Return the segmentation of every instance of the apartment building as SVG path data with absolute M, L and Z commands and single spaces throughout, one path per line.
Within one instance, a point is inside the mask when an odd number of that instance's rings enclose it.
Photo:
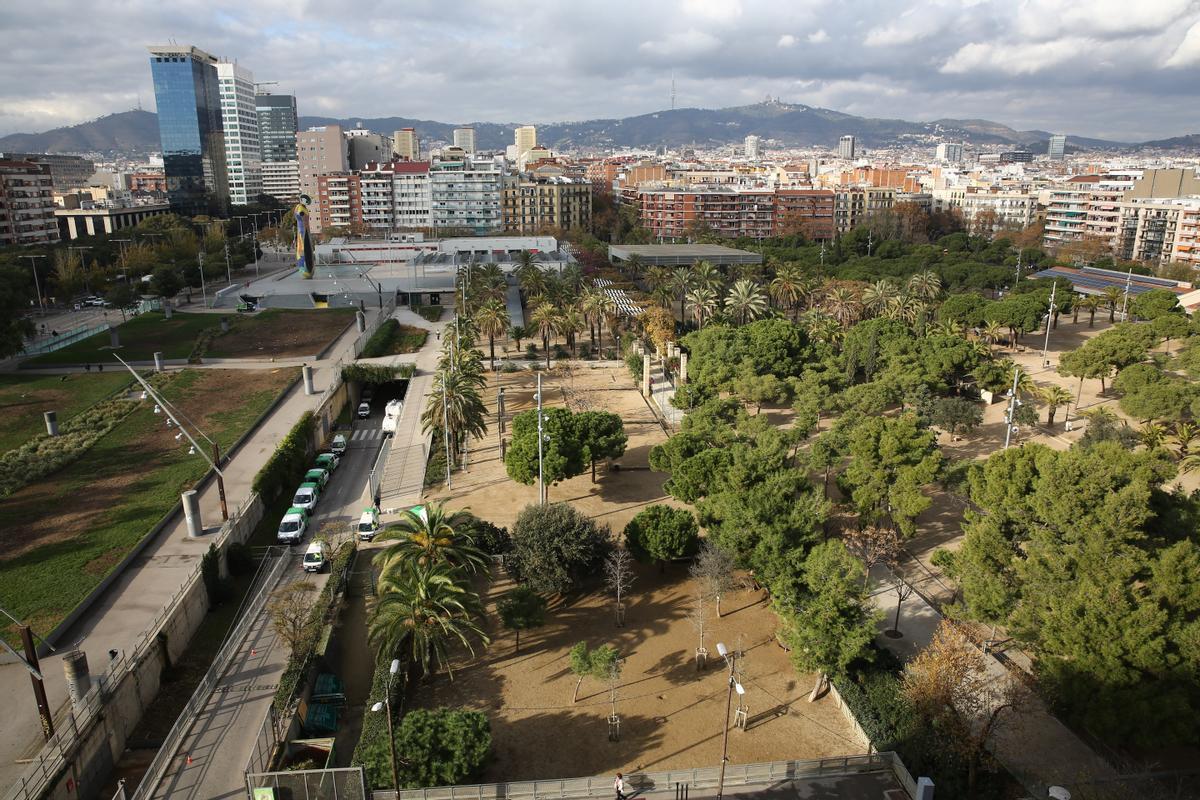
M 518 159 L 537 145 L 536 127 L 530 125 L 517 127 L 514 131 L 514 143 L 516 150 L 516 155 Z
M 393 227 L 398 230 L 417 229 L 427 229 L 432 227 L 432 183 L 430 177 L 430 163 L 417 161 L 394 162 L 391 166 L 393 177 L 393 202 L 394 214 Z
M 348 232 L 361 230 L 363 226 L 362 185 L 360 176 L 346 172 L 318 175 L 316 197 L 317 213 L 314 217 L 314 221 L 319 219 L 321 229 L 337 228 Z
M 292 204 L 298 201 L 300 191 L 299 162 L 295 160 L 288 161 L 263 161 L 261 167 L 262 193 L 275 198 L 286 204 Z
M 1115 246 L 1115 253 L 1121 259 L 1139 261 L 1152 264 L 1185 263 L 1200 269 L 1200 196 L 1180 198 L 1137 198 L 1120 204 L 1119 226 Z
M 453 129 L 453 145 L 461 149 L 468 155 L 474 155 L 476 151 L 476 135 L 474 127 L 461 127 Z
M 503 229 L 503 218 L 501 204 L 501 189 L 502 169 L 493 161 L 472 158 L 468 156 L 460 159 L 436 161 L 430 166 L 431 190 L 431 222 L 433 228 L 447 228 L 468 229 L 479 235 Z
M 994 188 L 981 190 L 970 187 L 961 195 L 961 213 L 968 230 L 975 231 L 977 223 L 991 217 L 991 233 L 1002 229 L 1019 230 L 1031 225 L 1036 217 L 1038 206 L 1037 195 L 1025 192 L 1007 192 Z
M 327 174 L 349 173 L 348 151 L 343 129 L 338 125 L 328 125 L 313 128 L 297 133 L 298 180 L 301 193 L 309 196 L 315 202 L 319 200 L 319 176 Z M 319 231 L 323 217 L 318 213 L 312 213 L 313 231 Z
M 55 191 L 64 191 L 88 186 L 89 181 L 96 169 L 93 161 L 79 156 L 57 154 L 0 152 L 0 160 L 24 162 L 47 165 L 53 184 Z
M 838 233 L 845 233 L 862 223 L 867 217 L 883 211 L 891 210 L 895 205 L 896 189 L 891 187 L 849 186 L 835 189 L 835 222 Z
M 0 246 L 17 245 L 50 244 L 59 241 L 59 230 L 55 215 L 55 204 L 53 198 L 53 179 L 49 165 L 18 161 L 2 160 L 0 164 Z
M 261 148 L 254 78 L 251 72 L 235 63 L 219 62 L 216 66 L 228 177 L 229 202 L 233 205 L 245 205 L 255 201 L 262 192 L 261 173 Z
M 393 149 L 398 158 L 414 162 L 420 160 L 420 152 L 419 139 L 415 129 L 410 127 L 395 131 L 393 135 Z
M 360 128 L 356 128 L 346 131 L 348 159 L 350 170 L 362 170 L 370 163 L 385 163 L 392 160 L 393 150 L 393 143 L 391 138 Z
M 561 176 L 543 177 L 531 175 L 505 176 L 502 191 L 502 205 L 505 232 L 525 234 L 535 234 L 548 229 L 591 229 L 592 184 L 588 179 Z
M 774 196 L 775 200 L 773 234 L 777 236 L 799 233 L 811 240 L 829 241 L 833 239 L 836 232 L 835 213 L 836 196 L 834 190 L 814 189 L 775 189 Z
M 835 196 L 831 191 L 718 186 L 682 188 L 644 188 L 637 191 L 641 224 L 655 236 L 664 240 L 687 239 L 697 228 L 706 227 L 723 237 L 764 239 L 784 232 L 811 231 L 814 238 L 832 238 Z

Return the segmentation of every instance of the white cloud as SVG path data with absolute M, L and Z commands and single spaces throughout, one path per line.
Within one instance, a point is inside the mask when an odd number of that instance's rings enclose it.
M 692 28 L 681 32 L 672 32 L 663 39 L 646 41 L 639 45 L 639 51 L 646 54 L 660 58 L 670 58 L 689 57 L 703 54 L 718 49 L 721 44 L 721 40 L 709 33 Z
M 777 41 L 777 47 L 784 48 L 788 48 L 794 46 L 797 42 L 796 37 L 790 34 L 782 34 Z
M 1164 66 L 1171 68 L 1194 66 L 1200 64 L 1200 21 L 1196 21 L 1188 31 L 1181 42 L 1169 58 L 1165 61 Z
M 1027 0 L 1015 8 L 1015 19 L 1017 30 L 1021 38 L 1042 41 L 1068 36 L 1123 39 L 1133 36 L 1159 33 L 1173 24 L 1182 16 L 1196 11 L 1195 0 L 1154 0 L 1132 4 L 1127 0 Z
M 938 32 L 948 16 L 929 9 L 924 13 L 916 13 L 917 9 L 910 8 L 890 23 L 870 29 L 864 41 L 864 46 L 871 47 L 901 46 L 912 44 Z
M 806 37 L 807 41 L 812 44 L 819 44 L 827 42 L 831 39 L 829 35 L 824 29 L 820 29 Z
M 943 74 L 996 73 L 1012 75 L 1030 75 L 1077 57 L 1096 46 L 1095 42 L 1079 38 L 1068 38 L 1050 42 L 1017 44 L 974 42 L 964 45 L 944 63 L 940 70 Z
M 682 0 L 681 6 L 683 13 L 689 16 L 698 17 L 718 22 L 730 22 L 742 16 L 742 6 L 740 0 Z

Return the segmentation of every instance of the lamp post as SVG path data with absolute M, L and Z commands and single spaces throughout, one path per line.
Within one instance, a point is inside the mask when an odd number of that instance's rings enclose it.
M 392 716 L 390 705 L 390 696 L 392 689 L 392 685 L 400 665 L 399 659 L 393 659 L 390 666 L 390 675 L 385 693 L 384 701 L 374 703 L 371 708 L 372 712 L 386 711 L 388 727 L 388 737 L 390 750 L 393 785 L 398 797 L 400 789 L 398 775 L 398 765 L 395 747 Z
M 35 287 L 38 297 L 38 303 L 43 317 L 46 313 L 44 301 L 40 288 L 40 284 L 37 269 L 36 259 L 46 259 L 48 256 L 40 255 L 27 255 L 21 257 L 30 259 L 35 283 Z
M 82 254 L 80 256 L 80 266 L 84 276 L 86 290 L 90 293 L 90 281 L 85 266 Z M 68 252 L 89 250 L 93 247 L 87 246 L 68 246 L 67 248 Z
M 446 386 L 447 373 L 443 370 L 442 377 L 442 389 L 444 436 L 446 468 L 446 482 L 447 490 L 452 489 L 451 476 L 451 469 L 450 440 L 448 422 L 448 406 Z
M 1014 426 L 1015 409 L 1020 403 L 1017 397 L 1017 389 L 1020 371 L 1019 367 L 1014 365 L 1013 383 L 1009 395 L 1009 402 L 1008 407 L 1005 413 L 1006 431 L 1004 449 L 1008 449 Z
M 1048 311 L 1046 319 L 1046 325 L 1044 345 L 1042 355 L 1042 361 L 1044 367 L 1046 364 L 1048 348 L 1048 343 L 1052 321 L 1055 310 L 1055 301 L 1057 282 L 1052 287 L 1052 293 L 1050 299 Z
M 538 464 L 538 487 L 539 505 L 545 505 L 546 499 L 543 472 L 543 437 L 542 388 L 541 372 L 537 373 L 537 389 L 536 393 L 537 409 Z
M 720 655 L 726 660 L 729 669 L 728 674 L 727 705 L 723 728 L 723 738 L 722 755 L 717 792 L 717 800 L 722 800 L 723 794 L 723 785 L 728 757 L 728 736 L 733 692 L 737 692 L 739 696 L 744 695 L 745 691 L 741 684 L 736 681 L 735 672 L 737 653 L 729 651 L 723 643 L 718 643 L 717 648 Z

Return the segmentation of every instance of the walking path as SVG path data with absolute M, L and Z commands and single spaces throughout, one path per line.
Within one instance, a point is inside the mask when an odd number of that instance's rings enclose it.
M 1049 711 L 1039 696 L 1030 693 L 1020 712 L 1006 717 L 995 734 L 990 749 L 1003 766 L 1035 797 L 1047 797 L 1048 786 L 1061 785 L 1070 789 L 1079 783 L 1117 778 L 1117 772 Z M 914 593 L 902 603 L 899 620 L 900 639 L 887 636 L 882 631 L 891 628 L 896 618 L 897 591 L 889 580 L 887 568 L 877 564 L 871 571 L 874 604 L 884 612 L 876 642 L 903 659 L 908 659 L 930 642 L 943 616 L 919 594 Z M 986 655 L 988 673 L 997 684 L 1008 679 L 1009 670 L 992 655 Z
M 414 363 L 418 371 L 410 380 L 401 416 L 398 422 L 380 486 L 381 504 L 386 508 L 403 508 L 419 503 L 422 495 L 427 457 L 432 439 L 432 433 L 423 432 L 420 418 L 426 402 L 426 397 L 432 389 L 441 345 L 440 334 L 449 322 L 431 323 L 408 309 L 398 309 L 395 316 L 402 324 L 439 332 L 438 336 L 427 337 L 426 342 L 418 353 L 364 361 L 384 363 Z
M 60 655 L 75 644 L 86 653 L 93 674 L 102 672 L 109 659 L 109 650 L 128 651 L 192 573 L 210 543 L 208 536 L 193 540 L 187 538 L 185 522 L 181 513 L 88 611 L 60 640 L 64 646 L 41 661 L 50 706 L 56 710 L 69 700 Z M 316 409 L 322 392 L 333 379 L 339 358 L 352 358 L 358 328 L 351 326 L 337 341 L 323 360 L 311 362 L 317 394 L 306 396 L 299 382 L 251 437 L 223 468 L 229 509 L 237 508 L 249 499 L 253 477 L 271 456 L 277 445 L 304 411 Z M 25 669 L 19 663 L 0 664 L 0 695 L 11 699 L 0 727 L 0 787 L 16 781 L 25 768 L 16 760 L 36 751 L 41 740 L 41 726 Z M 210 482 L 200 493 L 201 517 L 208 533 L 216 533 L 221 522 L 219 498 L 215 482 Z M 264 364 L 255 361 L 253 368 L 262 369 Z M 228 362 L 219 368 L 231 368 Z

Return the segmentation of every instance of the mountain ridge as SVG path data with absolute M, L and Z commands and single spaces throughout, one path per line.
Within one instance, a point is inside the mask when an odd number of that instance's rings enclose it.
M 754 134 L 784 146 L 824 146 L 835 148 L 841 135 L 855 135 L 861 147 L 880 147 L 904 144 L 932 147 L 939 140 L 962 141 L 971 145 L 1012 145 L 1045 152 L 1050 133 L 1042 130 L 1019 130 L 992 120 L 944 118 L 926 122 L 856 116 L 834 110 L 769 100 L 755 104 L 718 109 L 687 108 L 666 110 L 633 116 L 538 124 L 538 141 L 556 149 L 602 150 L 606 149 L 696 146 L 709 147 L 740 143 L 746 135 Z M 160 149 L 156 113 L 137 109 L 39 133 L 16 133 L 0 137 L 0 151 L 142 156 Z M 473 122 L 457 124 L 403 117 L 352 117 L 300 116 L 300 128 L 335 123 L 348 128 L 358 125 L 386 134 L 403 127 L 416 127 L 423 141 L 451 141 L 453 128 L 466 123 L 475 128 L 478 147 L 487 150 L 501 149 L 512 141 L 512 130 L 518 123 Z M 1200 133 L 1131 144 L 1068 134 L 1070 149 L 1193 148 L 1200 146 Z

